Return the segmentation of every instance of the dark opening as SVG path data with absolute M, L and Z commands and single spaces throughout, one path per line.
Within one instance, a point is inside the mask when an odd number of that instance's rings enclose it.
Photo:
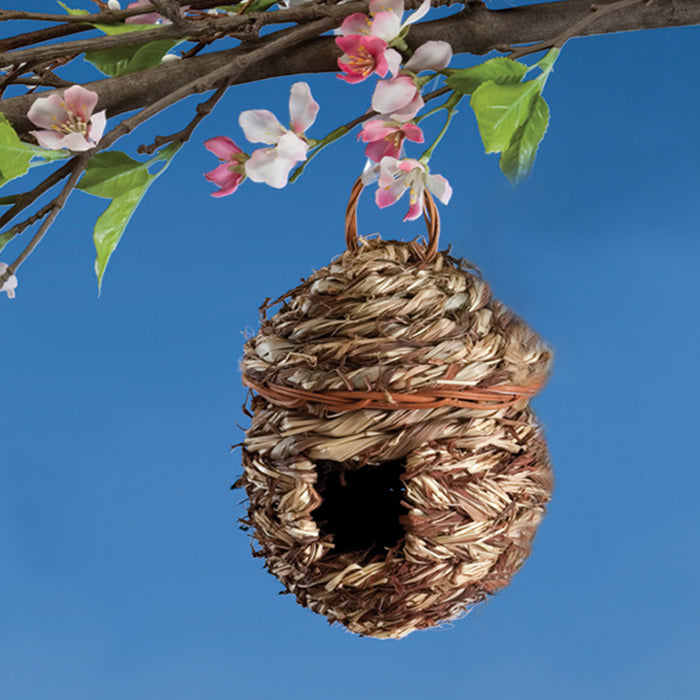
M 341 462 L 322 460 L 317 463 L 318 480 L 315 487 L 322 499 L 322 504 L 311 513 L 319 528 L 321 536 L 333 535 L 334 551 L 337 554 L 367 550 L 367 557 L 386 554 L 386 550 L 396 546 L 405 533 L 399 519 L 408 512 L 401 502 L 404 497 L 404 487 L 400 477 L 406 465 L 400 460 L 373 465 L 368 464 L 358 469 L 350 469 Z

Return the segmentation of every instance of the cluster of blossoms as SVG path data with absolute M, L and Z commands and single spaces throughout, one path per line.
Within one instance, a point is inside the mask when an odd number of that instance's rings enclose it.
M 379 207 L 390 206 L 409 191 L 409 210 L 403 220 L 415 219 L 422 215 L 425 189 L 429 190 L 445 204 L 450 200 L 452 189 L 445 178 L 430 173 L 426 158 L 419 160 L 403 158 L 404 142 L 424 143 L 424 134 L 414 119 L 424 105 L 420 90 L 428 79 L 417 77 L 423 71 L 439 72 L 446 68 L 452 56 L 450 44 L 442 41 L 429 41 L 419 47 L 402 67 L 403 56 L 395 47 L 406 49 L 404 39 L 411 25 L 423 17 L 430 8 L 430 0 L 426 1 L 404 21 L 404 0 L 370 0 L 370 14 L 355 13 L 347 17 L 337 31 L 336 43 L 343 53 L 338 60 L 340 78 L 351 84 L 359 83 L 374 74 L 380 77 L 371 99 L 371 109 L 376 115 L 366 121 L 358 137 L 366 144 L 365 153 L 371 162 L 363 176 L 364 183 L 379 181 L 375 199 Z M 306 137 L 305 132 L 314 122 L 319 108 L 306 83 L 300 82 L 292 86 L 289 105 L 291 122 L 289 129 L 284 128 L 273 114 L 266 110 L 247 110 L 240 114 L 239 123 L 249 141 L 267 144 L 267 148 L 256 149 L 249 157 L 230 138 L 222 136 L 207 140 L 204 146 L 224 162 L 204 176 L 221 188 L 212 194 L 218 197 L 232 194 L 246 177 L 279 188 L 286 186 L 293 167 L 307 159 L 308 149 L 320 143 Z
M 420 7 L 404 20 L 404 0 L 370 0 L 369 15 L 356 12 L 345 19 L 336 33 L 336 43 L 343 53 L 338 60 L 339 77 L 350 84 L 356 84 L 375 74 L 379 77 L 371 99 L 372 116 L 366 120 L 357 138 L 366 144 L 365 153 L 369 161 L 362 178 L 366 184 L 377 180 L 376 203 L 381 207 L 390 206 L 409 191 L 409 209 L 404 220 L 418 218 L 423 211 L 424 193 L 427 188 L 445 204 L 451 196 L 451 186 L 442 176 L 431 174 L 427 165 L 432 147 L 418 160 L 404 157 L 404 142 L 423 143 L 425 139 L 415 117 L 425 104 L 420 90 L 432 76 L 418 77 L 424 71 L 436 73 L 446 68 L 452 56 L 451 46 L 445 41 L 429 41 L 420 46 L 404 64 L 401 51 L 408 51 L 404 39 L 411 25 L 421 19 L 430 10 L 430 0 L 424 0 Z M 320 142 L 306 137 L 305 133 L 314 123 L 319 107 L 306 83 L 298 82 L 292 86 L 289 100 L 290 126 L 286 129 L 271 112 L 263 109 L 247 110 L 240 114 L 239 123 L 248 141 L 266 145 L 248 155 L 227 136 L 210 137 L 203 145 L 223 162 L 204 176 L 218 187 L 213 196 L 220 197 L 232 194 L 246 178 L 278 188 L 286 187 L 293 167 L 307 159 L 310 148 L 326 144 L 330 138 Z M 96 93 L 76 85 L 65 90 L 62 96 L 57 93 L 35 100 L 26 116 L 42 130 L 30 132 L 43 148 L 85 151 L 95 147 L 102 136 L 106 122 L 105 110 L 93 113 L 99 99 Z M 127 18 L 127 22 L 152 24 L 169 22 L 155 12 Z M 149 5 L 148 0 L 137 0 L 126 5 L 131 8 Z M 109 9 L 119 9 L 119 0 L 109 0 Z

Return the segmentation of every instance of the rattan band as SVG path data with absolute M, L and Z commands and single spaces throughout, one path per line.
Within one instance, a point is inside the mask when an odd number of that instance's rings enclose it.
M 534 397 L 542 389 L 544 377 L 535 378 L 528 386 L 496 386 L 487 388 L 473 387 L 456 389 L 442 388 L 434 388 L 412 393 L 392 393 L 384 391 L 343 390 L 316 392 L 275 384 L 259 384 L 244 375 L 241 382 L 271 403 L 286 408 L 298 408 L 310 403 L 322 405 L 333 411 L 344 411 L 370 409 L 385 410 L 430 409 L 446 406 L 479 410 L 496 410 L 513 406 L 521 399 Z

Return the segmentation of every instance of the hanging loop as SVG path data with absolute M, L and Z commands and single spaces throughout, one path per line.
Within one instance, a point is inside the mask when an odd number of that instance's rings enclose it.
M 430 261 L 434 258 L 438 250 L 440 229 L 440 220 L 436 205 L 432 196 L 426 187 L 424 191 L 424 203 L 423 212 L 428 234 L 428 245 L 420 248 L 420 255 L 425 261 Z M 361 178 L 358 178 L 352 188 L 347 207 L 345 221 L 345 237 L 347 249 L 355 254 L 359 249 L 359 244 L 357 236 L 357 204 L 364 185 Z

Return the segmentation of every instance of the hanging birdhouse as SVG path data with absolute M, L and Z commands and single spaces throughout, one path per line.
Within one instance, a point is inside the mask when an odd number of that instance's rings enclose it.
M 553 486 L 546 442 L 528 400 L 544 385 L 552 355 L 538 336 L 522 321 L 492 297 L 488 286 L 473 266 L 438 250 L 439 219 L 433 201 L 427 196 L 428 243 L 387 241 L 376 238 L 357 241 L 355 211 L 362 184 L 355 184 L 346 219 L 347 251 L 274 303 L 262 306 L 261 330 L 244 344 L 243 383 L 252 390 L 252 421 L 244 442 L 242 484 L 248 497 L 248 518 L 267 568 L 301 604 L 358 634 L 391 639 L 453 619 L 507 584 L 526 559 Z M 266 311 L 277 303 L 282 307 L 268 319 Z

